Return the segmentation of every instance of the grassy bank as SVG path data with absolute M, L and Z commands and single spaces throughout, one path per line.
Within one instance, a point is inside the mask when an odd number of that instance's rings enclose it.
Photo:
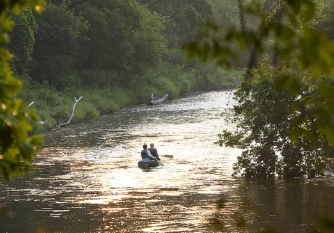
M 109 114 L 120 110 L 125 107 L 150 101 L 150 94 L 153 92 L 155 96 L 162 96 L 166 93 L 169 93 L 169 99 L 175 99 L 186 93 L 201 91 L 219 90 L 235 88 L 239 84 L 243 71 L 218 69 L 206 66 L 201 66 L 186 72 L 182 67 L 178 67 L 166 65 L 162 65 L 159 70 L 149 70 L 144 77 L 139 77 L 130 83 L 128 88 L 114 87 L 104 87 L 91 85 L 90 87 L 69 87 L 60 92 L 46 83 L 42 84 L 33 82 L 27 78 L 24 79 L 24 88 L 19 96 L 28 104 L 34 101 L 32 106 L 39 115 L 44 124 L 37 124 L 35 127 L 36 131 L 43 131 L 54 127 L 58 123 L 67 121 L 70 117 L 75 97 L 83 96 L 83 99 L 77 104 L 74 117 L 71 123 L 75 123 L 92 119 L 102 114 Z

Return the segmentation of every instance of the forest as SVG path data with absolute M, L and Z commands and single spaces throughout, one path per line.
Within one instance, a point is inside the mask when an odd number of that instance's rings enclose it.
M 16 76 L 23 82 L 23 90 L 19 95 L 27 104 L 34 102 L 31 106 L 39 115 L 43 124 L 36 124 L 34 129 L 38 132 L 47 128 L 52 128 L 70 117 L 74 97 L 83 96 L 83 100 L 77 106 L 73 122 L 86 121 L 102 114 L 108 114 L 130 105 L 148 102 L 152 92 L 156 96 L 163 96 L 166 92 L 172 100 L 183 94 L 198 91 L 235 88 L 240 81 L 242 72 L 237 70 L 233 71 L 194 61 L 187 62 L 181 49 L 182 45 L 190 41 L 201 29 L 205 22 L 211 21 L 218 17 L 211 2 L 206 0 L 186 1 L 160 1 L 128 0 L 122 1 L 92 0 L 54 1 L 49 2 L 41 15 L 28 8 L 19 15 L 12 15 L 15 24 L 11 33 L 8 48 L 14 55 L 12 62 L 12 67 Z

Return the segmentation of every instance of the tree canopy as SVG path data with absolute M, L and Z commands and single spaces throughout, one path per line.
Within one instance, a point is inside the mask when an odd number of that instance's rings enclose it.
M 236 146 L 245 150 L 238 160 L 235 167 L 236 171 L 250 177 L 266 177 L 278 174 L 289 176 L 320 174 L 324 167 L 325 158 L 333 156 L 331 152 L 334 141 L 333 100 L 331 96 L 334 90 L 333 81 L 334 43 L 329 37 L 331 29 L 324 26 L 328 21 L 331 14 L 320 16 L 323 12 L 330 11 L 332 5 L 331 1 L 316 1 L 306 0 L 290 1 L 286 0 L 260 1 L 249 1 L 245 3 L 238 1 L 240 27 L 233 25 L 226 29 L 220 24 L 212 22 L 207 24 L 207 30 L 197 35 L 196 39 L 185 46 L 189 58 L 196 57 L 203 61 L 212 61 L 219 65 L 230 67 L 238 63 L 240 54 L 248 53 L 247 72 L 243 81 L 236 94 L 237 101 L 234 112 L 239 119 L 238 128 L 236 132 L 225 131 L 220 137 L 220 145 Z M 269 58 L 264 62 L 264 54 L 269 54 Z

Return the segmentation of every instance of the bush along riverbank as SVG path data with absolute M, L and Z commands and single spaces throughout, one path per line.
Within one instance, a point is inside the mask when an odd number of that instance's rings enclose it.
M 29 108 L 33 108 L 37 112 L 40 117 L 40 122 L 34 125 L 35 132 L 41 132 L 56 127 L 58 124 L 66 122 L 71 116 L 73 105 L 76 98 L 83 97 L 81 101 L 76 105 L 74 117 L 71 121 L 71 124 L 90 120 L 104 114 L 110 114 L 128 106 L 150 102 L 151 93 L 158 97 L 168 93 L 170 100 L 178 98 L 187 93 L 202 91 L 206 91 L 230 89 L 237 87 L 243 75 L 243 71 L 237 70 L 228 70 L 215 68 L 207 66 L 201 66 L 186 72 L 182 67 L 170 66 L 166 65 L 161 67 L 158 71 L 149 70 L 144 77 L 139 77 L 131 82 L 127 87 L 112 86 L 106 87 L 92 84 L 90 87 L 77 85 L 69 86 L 60 91 L 56 90 L 53 86 L 46 83 L 38 83 L 33 81 L 28 77 L 22 77 L 24 85 L 19 97 L 23 99 L 28 104 L 34 102 Z

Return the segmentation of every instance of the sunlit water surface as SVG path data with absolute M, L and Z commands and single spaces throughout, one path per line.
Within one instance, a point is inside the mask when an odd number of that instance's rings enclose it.
M 224 110 L 231 107 L 233 101 L 230 92 L 212 92 L 190 96 L 157 106 L 142 105 L 129 108 L 108 116 L 104 116 L 84 124 L 70 125 L 65 128 L 55 130 L 45 135 L 45 147 L 34 162 L 35 170 L 25 177 L 18 178 L 0 187 L 0 203 L 9 217 L 0 217 L 0 232 L 17 233 L 36 232 L 36 229 L 48 229 L 48 232 L 74 233 L 121 232 L 258 232 L 267 228 L 273 228 L 281 232 L 303 232 L 314 224 L 318 217 L 323 215 L 334 216 L 334 197 L 333 178 L 306 180 L 297 179 L 287 182 L 281 180 L 247 181 L 242 178 L 232 177 L 232 166 L 240 152 L 239 150 L 219 147 L 215 143 L 223 129 L 235 127 L 226 124 L 220 115 Z M 137 167 L 142 144 L 154 142 L 160 155 L 174 155 L 173 159 L 162 157 L 164 166 L 146 170 Z M 226 200 L 222 209 L 217 208 L 217 200 Z

